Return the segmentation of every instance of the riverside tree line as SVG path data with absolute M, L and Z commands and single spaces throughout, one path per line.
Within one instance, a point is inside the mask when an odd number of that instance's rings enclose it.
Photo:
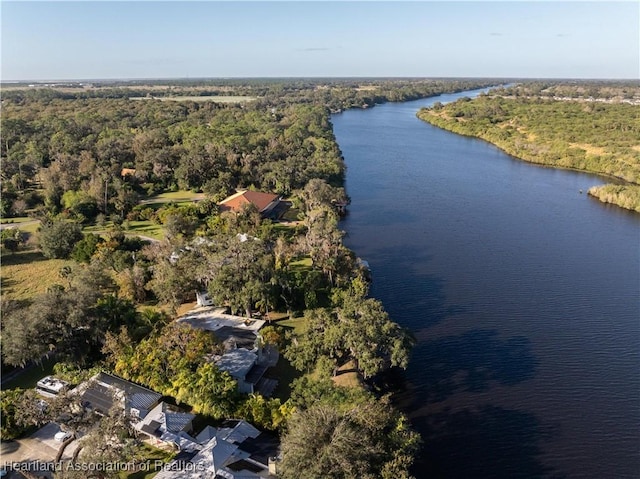
M 588 193 L 604 202 L 612 203 L 624 208 L 640 212 L 640 123 L 638 117 L 640 98 L 640 85 L 636 82 L 609 82 L 554 84 L 531 82 L 505 89 L 494 90 L 475 99 L 464 98 L 447 105 L 436 104 L 431 108 L 421 110 L 417 115 L 423 120 L 450 131 L 487 140 L 512 155 L 526 161 L 550 166 L 580 170 L 605 175 L 613 179 L 615 183 L 591 188 Z
M 75 384 L 100 370 L 110 371 L 172 397 L 209 421 L 238 416 L 282 435 L 283 477 L 407 477 L 420 441 L 405 419 L 371 380 L 386 369 L 406 367 L 413 340 L 408 332 L 391 321 L 380 302 L 368 296 L 367 273 L 343 244 L 335 204 L 349 202 L 343 187 L 344 164 L 332 133 L 324 89 L 271 85 L 282 94 L 242 105 L 189 102 L 133 101 L 123 97 L 86 98 L 43 90 L 15 93 L 2 100 L 2 216 L 29 214 L 41 221 L 35 244 L 46 258 L 72 258 L 75 263 L 60 270 L 58 282 L 41 295 L 22 301 L 3 301 L 2 332 L 3 369 L 56 358 L 55 373 Z M 205 358 L 222 347 L 211 334 L 172 322 L 177 305 L 192 299 L 196 290 L 208 290 L 217 303 L 228 305 L 233 312 L 250 316 L 255 311 L 281 311 L 304 319 L 297 335 L 277 325 L 263 329 L 262 340 L 279 348 L 300 372 L 286 397 L 273 399 L 239 394 L 232 378 Z M 94 439 L 96 427 L 117 431 L 107 440 L 79 450 L 80 457 L 96 459 L 96 447 L 121 460 L 135 457 L 135 434 L 114 414 L 104 418 L 87 415 L 69 399 L 42 410 L 32 390 L 2 392 L 2 438 L 17 437 L 27 428 L 56 419 L 73 432 L 82 432 Z M 295 223 L 285 226 L 263 219 L 255 208 L 220 213 L 217 202 L 240 186 L 287 195 L 298 214 Z M 151 208 L 138 202 L 156 192 L 188 188 L 206 195 L 202 202 Z M 124 235 L 122 223 L 148 217 L 164 225 L 165 239 L 154 244 Z M 408 82 L 398 83 L 398 98 L 482 86 L 487 82 L 445 82 L 417 82 L 414 93 L 402 92 Z M 332 379 L 345 364 L 355 369 L 364 387 L 337 386 Z M 24 237 L 15 229 L 3 244 L 3 255 L 16 254 Z M 328 98 L 345 108 L 350 105 L 332 85 Z M 103 233 L 86 233 L 83 228 L 102 225 Z M 382 91 L 395 92 L 393 83 L 386 83 Z M 121 175 L 123 168 L 135 169 L 135 175 Z M 386 92 L 376 100 L 396 99 Z

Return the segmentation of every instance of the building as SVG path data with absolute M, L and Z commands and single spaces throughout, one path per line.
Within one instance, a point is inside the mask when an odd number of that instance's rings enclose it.
M 196 416 L 164 402 L 160 402 L 141 420 L 132 426 L 148 439 L 153 446 L 172 445 L 179 448 L 184 439 L 192 430 L 192 421 Z
M 238 390 L 243 393 L 250 393 L 259 392 L 266 397 L 271 395 L 277 385 L 277 380 L 263 377 L 267 370 L 276 365 L 279 358 L 277 350 L 272 347 L 263 347 L 259 331 L 267 321 L 256 319 L 252 319 L 226 314 L 226 308 L 204 307 L 199 307 L 193 309 L 176 320 L 179 322 L 186 323 L 195 328 L 211 331 L 217 339 L 224 345 L 225 353 L 212 358 L 219 369 L 228 372 L 238 383 Z
M 177 319 L 177 322 L 186 323 L 195 328 L 211 331 L 216 333 L 223 328 L 230 328 L 235 330 L 252 332 L 257 339 L 259 329 L 265 325 L 266 321 L 257 319 L 249 319 L 244 317 L 226 314 L 226 308 L 222 307 L 198 307 L 189 311 Z
M 126 414 L 134 418 L 142 419 L 157 405 L 161 398 L 161 394 L 111 374 L 101 372 L 88 381 L 78 386 L 74 391 L 80 395 L 83 406 L 102 414 L 107 414 L 114 405 L 119 404 L 124 410 Z
M 220 428 L 207 427 L 197 435 L 191 443 L 183 443 L 184 449 L 160 472 L 154 477 L 158 479 L 193 479 L 216 478 L 234 479 L 267 478 L 275 477 L 274 467 L 278 453 L 279 443 L 275 437 L 261 432 L 244 420 L 229 420 Z
M 37 382 L 35 390 L 39 394 L 45 397 L 52 398 L 58 396 L 60 393 L 65 391 L 69 385 L 69 383 L 65 381 L 56 378 L 52 376 L 47 376 Z
M 223 355 L 219 357 L 214 361 L 219 370 L 228 372 L 238 383 L 238 391 L 247 394 L 254 393 L 257 382 L 261 379 L 262 375 L 254 379 L 259 374 L 255 374 L 248 378 L 249 373 L 253 370 L 258 360 L 258 356 L 252 351 L 243 348 L 239 348 L 228 351 Z
M 282 202 L 280 196 L 276 194 L 247 190 L 241 190 L 219 203 L 221 211 L 233 211 L 237 213 L 242 211 L 242 209 L 249 205 L 254 205 L 257 209 L 263 218 L 278 219 L 285 213 L 289 206 L 287 202 Z

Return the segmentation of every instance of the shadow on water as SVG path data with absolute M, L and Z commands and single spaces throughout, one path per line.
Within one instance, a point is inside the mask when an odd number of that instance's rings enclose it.
M 416 266 L 428 264 L 432 257 L 425 249 L 389 247 L 375 250 L 373 269 L 373 278 L 371 295 L 382 300 L 391 318 L 402 326 L 416 332 L 437 324 L 452 316 L 464 313 L 467 309 L 460 305 L 447 305 L 444 291 L 445 281 L 437 276 L 419 271 Z M 402 297 L 404 301 L 392 300 L 397 297 Z
M 540 445 L 552 432 L 544 429 L 535 416 L 527 412 L 506 409 L 488 405 L 475 410 L 467 409 L 456 412 L 445 411 L 417 419 L 417 427 L 422 431 L 424 443 L 423 450 L 416 462 L 414 472 L 417 477 L 456 479 L 492 479 L 496 478 L 525 479 L 559 479 L 565 477 L 542 463 L 540 459 L 541 452 Z
M 417 344 L 413 352 L 414 367 L 412 371 L 412 381 L 415 385 L 416 400 L 422 404 L 442 401 L 457 393 L 464 392 L 485 392 L 493 382 L 508 386 L 533 378 L 537 362 L 531 350 L 530 342 L 526 337 L 519 336 L 503 339 L 499 338 L 497 330 L 473 330 L 456 336 L 449 336 Z

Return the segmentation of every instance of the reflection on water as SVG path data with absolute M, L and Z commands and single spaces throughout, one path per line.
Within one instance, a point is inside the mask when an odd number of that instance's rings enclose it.
M 579 192 L 603 181 L 591 175 L 541 168 L 512 159 L 485 142 L 453 135 L 416 120 L 416 110 L 434 99 L 401 104 L 387 104 L 364 111 L 348 111 L 333 117 L 334 130 L 348 167 L 347 188 L 352 201 L 344 226 L 347 245 L 371 264 L 373 275 L 372 295 L 382 300 L 393 319 L 413 331 L 418 340 L 398 400 L 426 441 L 415 471 L 417 478 L 445 478 L 640 477 L 640 298 L 640 216 L 604 205 Z

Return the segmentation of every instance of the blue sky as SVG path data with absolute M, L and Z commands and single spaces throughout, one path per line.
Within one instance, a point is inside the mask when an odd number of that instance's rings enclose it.
M 182 1 L 162 2 L 43 2 L 1 1 L 2 37 L 1 80 L 94 79 L 121 78 L 375 76 L 589 78 L 640 78 L 640 2 L 455 2 L 308 2 L 186 2 Z

